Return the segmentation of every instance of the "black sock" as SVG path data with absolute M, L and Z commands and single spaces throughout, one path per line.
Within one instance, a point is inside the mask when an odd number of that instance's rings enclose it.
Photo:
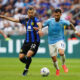
M 24 68 L 29 69 L 30 64 L 32 60 L 31 57 L 24 56 L 26 57 L 23 58 L 19 60 L 27 65 L 26 66 L 26 67 Z
M 26 66 L 26 67 L 24 68 L 29 69 L 29 67 L 31 63 L 32 60 L 31 57 L 27 57 Z
M 23 57 L 25 58 L 20 59 L 20 61 L 26 64 L 27 60 L 27 56 Z

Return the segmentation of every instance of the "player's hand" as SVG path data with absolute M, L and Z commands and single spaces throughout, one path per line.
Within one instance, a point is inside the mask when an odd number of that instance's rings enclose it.
M 38 33 L 41 38 L 43 35 L 44 35 L 42 31 L 40 30 L 39 29 Z
M 75 34 L 79 37 L 80 37 L 80 33 L 76 31 L 75 30 Z
M 34 27 L 32 28 L 37 31 L 38 31 L 39 36 L 42 37 L 44 35 L 42 31 L 40 30 L 38 29 L 40 28 Z
M 39 30 L 39 28 L 35 27 L 32 28 L 37 31 Z
M 4 41 L 8 41 L 12 39 L 8 37 L 4 39 L 6 40 Z
M 77 36 L 80 37 L 80 33 L 76 33 Z

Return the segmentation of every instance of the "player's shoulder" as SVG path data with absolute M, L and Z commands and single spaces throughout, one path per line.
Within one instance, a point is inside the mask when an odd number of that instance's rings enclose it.
M 69 26 L 71 24 L 69 20 L 63 19 L 61 19 L 60 22 L 65 25 Z
M 28 18 L 24 18 L 24 20 L 28 21 L 30 19 Z
M 64 21 L 70 21 L 63 18 L 61 18 L 60 21 L 66 22 Z
M 30 19 L 28 18 L 21 18 L 18 20 L 24 21 L 28 21 Z
M 50 18 L 50 20 L 55 20 L 55 18 Z
M 49 18 L 48 21 L 56 20 L 55 19 L 55 18 Z
M 65 23 L 70 22 L 70 21 L 63 18 L 62 19 L 61 17 L 60 22 Z
M 38 17 L 34 17 L 33 19 L 38 20 L 39 18 Z
M 35 16 L 35 17 L 32 18 L 32 20 L 37 21 L 39 20 L 39 18 Z
M 36 19 L 38 19 L 38 17 L 33 17 Z

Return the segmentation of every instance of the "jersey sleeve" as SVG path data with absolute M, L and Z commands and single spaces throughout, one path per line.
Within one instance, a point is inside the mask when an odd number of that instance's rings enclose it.
M 20 23 L 25 25 L 25 19 L 19 19 L 19 21 Z
M 49 20 L 46 20 L 43 24 L 43 26 L 48 26 L 49 22 Z
M 47 35 L 48 33 L 48 26 L 47 26 L 43 28 L 42 27 L 42 31 L 44 35 Z
M 64 25 L 69 26 L 70 25 L 70 21 L 66 20 L 64 20 Z
M 41 21 L 37 18 L 35 18 L 36 23 L 40 22 Z

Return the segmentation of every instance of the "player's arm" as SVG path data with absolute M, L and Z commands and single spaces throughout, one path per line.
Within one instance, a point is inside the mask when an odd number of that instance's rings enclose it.
M 4 37 L 6 41 L 11 40 L 2 30 L 0 30 L 0 34 Z
M 42 30 L 42 23 L 40 22 L 37 23 L 39 30 Z
M 75 27 L 71 22 L 70 25 L 73 29 L 76 35 L 80 37 L 80 32 L 79 34 L 75 28 Z
M 41 37 L 47 34 L 48 34 L 48 26 L 43 28 L 42 28 L 40 36 Z M 36 31 L 37 29 L 39 34 L 40 32 L 39 28 L 35 27 L 34 28 Z
M 71 22 L 70 24 L 70 28 L 71 26 L 73 30 L 76 31 L 75 27 Z
M 3 35 L 3 36 L 5 39 L 8 38 L 6 34 L 4 34 L 4 32 L 0 30 L 0 34 Z
M 42 29 L 43 35 L 47 35 L 48 33 L 48 26 L 47 26 L 43 28 Z
M 40 37 L 43 36 L 42 27 L 42 23 L 41 22 L 37 22 L 38 28 L 38 33 Z
M 0 15 L 0 19 L 1 18 L 11 21 L 19 23 L 19 19 L 15 19 L 11 17 L 7 17 L 2 15 Z

